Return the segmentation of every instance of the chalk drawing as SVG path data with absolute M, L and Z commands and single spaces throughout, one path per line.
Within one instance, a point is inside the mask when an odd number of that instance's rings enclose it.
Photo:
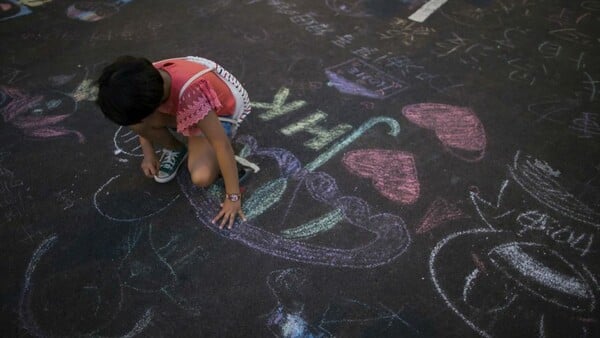
M 19 220 L 26 214 L 26 207 L 32 198 L 27 192 L 29 189 L 22 180 L 15 175 L 14 172 L 5 167 L 2 163 L 11 153 L 0 151 L 0 210 L 2 213 L 2 219 L 6 222 L 11 222 Z M 29 237 L 31 235 L 22 227 L 22 228 Z
M 315 136 L 303 144 L 312 150 L 319 150 L 352 129 L 352 126 L 348 124 L 339 124 L 330 129 L 326 129 L 318 124 L 327 118 L 327 114 L 319 110 L 316 111 L 316 112 L 288 126 L 279 130 L 286 136 L 291 136 L 301 131 L 306 132 Z
M 481 160 L 484 156 L 486 147 L 486 134 L 483 125 L 471 109 L 443 104 L 429 103 L 406 105 L 402 110 L 403 115 L 410 121 L 421 127 L 435 131 L 436 135 L 445 148 L 449 150 L 451 154 L 463 160 L 473 162 Z M 461 153 L 457 151 L 465 151 L 466 154 Z
M 177 252 L 164 256 L 155 246 L 152 236 L 152 224 L 145 230 L 140 227 L 131 227 L 126 246 L 126 252 L 116 268 L 116 280 L 104 280 L 98 281 L 110 287 L 110 294 L 114 302 L 108 302 L 102 298 L 102 294 L 99 286 L 87 284 L 82 287 L 82 295 L 88 292 L 92 293 L 92 298 L 96 298 L 96 306 L 91 306 L 92 313 L 82 313 L 78 314 L 78 320 L 90 319 L 96 327 L 87 332 L 74 332 L 76 323 L 70 328 L 60 328 L 78 336 L 88 336 L 101 337 L 100 332 L 108 328 L 112 322 L 120 316 L 124 306 L 125 289 L 155 296 L 156 294 L 163 295 L 179 308 L 192 315 L 200 314 L 200 309 L 177 296 L 178 278 L 175 269 L 185 265 L 188 260 L 197 255 L 198 248 L 184 254 Z M 79 273 L 89 273 L 85 271 L 71 270 L 64 271 L 58 281 L 54 280 L 48 281 L 36 276 L 35 271 L 41 260 L 58 242 L 58 235 L 51 235 L 42 242 L 34 252 L 25 273 L 24 283 L 19 302 L 18 314 L 21 325 L 29 334 L 38 337 L 44 337 L 63 336 L 55 331 L 51 334 L 41 327 L 36 317 L 45 314 L 42 312 L 36 313 L 38 309 L 32 308 L 32 298 L 36 288 L 47 287 L 46 283 L 51 283 L 53 288 L 59 287 L 70 278 Z M 153 307 L 147 307 L 140 316 L 129 331 L 118 336 L 123 337 L 134 337 L 145 331 L 154 319 L 156 311 Z M 113 268 L 109 264 L 103 267 L 110 274 Z M 111 287 L 106 283 L 116 281 L 118 285 Z M 160 248 L 177 245 L 176 241 Z M 84 305 L 85 299 L 78 299 Z M 114 303 L 115 307 L 109 307 L 110 303 Z M 49 305 L 45 299 L 46 307 L 55 305 Z M 43 293 L 35 297 L 44 297 Z M 34 284 L 34 278 L 39 282 Z M 79 290 L 69 290 L 74 293 Z M 128 318 L 132 314 L 128 312 Z
M 252 102 L 251 105 L 254 109 L 255 108 L 265 109 L 266 111 L 258 115 L 259 118 L 266 121 L 279 117 L 288 113 L 296 110 L 306 105 L 306 101 L 300 100 L 294 101 L 290 103 L 286 104 L 287 97 L 289 96 L 289 88 L 282 87 L 275 95 L 272 103 L 256 102 Z
M 579 5 L 583 8 L 590 11 L 600 11 L 600 1 L 588 0 L 589 1 L 584 1 Z
M 325 2 L 327 7 L 333 11 L 338 15 L 360 18 L 368 17 L 373 16 L 363 9 L 365 0 L 326 0 Z
M 149 193 L 140 197 L 145 202 L 141 203 L 136 203 L 136 210 L 124 210 L 118 201 L 111 201 L 110 196 L 112 185 L 119 186 L 119 183 L 111 183 L 120 177 L 120 174 L 112 177 L 95 192 L 93 198 L 93 204 L 98 213 L 110 220 L 120 222 L 136 222 L 156 215 L 170 207 L 180 196 L 179 194 L 165 198 L 148 198 Z
M 325 72 L 329 80 L 329 85 L 334 87 L 340 92 L 346 94 L 378 99 L 384 99 L 397 94 L 407 89 L 407 84 L 389 75 L 364 61 L 360 59 L 351 59 L 341 64 L 326 68 Z
M 393 201 L 403 204 L 413 204 L 419 197 L 420 186 L 414 159 L 411 153 L 399 151 L 379 149 L 363 149 L 349 152 L 344 155 L 342 162 L 348 171 L 359 176 L 370 179 L 380 194 Z
M 338 208 L 328 213 L 295 228 L 286 229 L 281 232 L 284 237 L 290 239 L 306 239 L 327 231 L 332 229 L 339 223 L 343 221 L 344 217 L 343 209 Z
M 409 16 L 409 19 L 418 22 L 423 22 L 432 14 L 444 4 L 448 0 L 430 0 L 427 2 L 415 12 Z
M 89 22 L 95 22 L 112 16 L 118 13 L 119 9 L 124 6 L 133 1 L 134 0 L 111 0 L 107 1 L 86 1 L 74 3 L 68 7 L 66 13 L 69 18 Z
M 544 162 L 532 156 L 528 155 L 521 156 L 520 151 L 515 154 L 513 164 L 508 167 L 511 178 L 523 189 L 539 202 L 557 212 L 568 217 L 585 224 L 591 225 L 596 229 L 600 228 L 600 214 L 591 209 L 562 187 L 558 180 L 560 172 L 554 169 Z
M 596 252 L 594 239 L 600 226 L 600 214 L 592 209 L 562 187 L 558 180 L 561 173 L 544 162 L 533 157 L 516 152 L 513 164 L 508 166 L 508 178 L 502 181 L 495 201 L 489 201 L 483 198 L 479 192 L 474 191 L 470 193 L 472 202 L 482 221 L 491 229 L 511 230 L 519 236 L 523 236 L 530 232 L 543 234 L 556 243 L 570 248 L 582 256 L 586 256 L 591 252 Z
M 142 157 L 144 156 L 139 143 L 139 139 L 138 135 L 134 133 L 126 127 L 119 127 L 116 131 L 113 137 L 113 143 L 115 148 L 114 153 L 115 155 L 124 154 L 135 157 Z
M 374 117 L 365 122 L 358 128 L 344 139 L 334 145 L 326 151 L 321 154 L 311 162 L 305 166 L 305 170 L 313 171 L 322 165 L 365 133 L 377 124 L 386 124 L 391 129 L 386 133 L 393 137 L 397 136 L 400 131 L 400 125 L 396 120 L 388 117 Z
M 20 294 L 18 310 L 19 318 L 22 327 L 29 333 L 35 336 L 39 337 L 43 336 L 42 331 L 39 327 L 32 312 L 29 309 L 31 301 L 32 288 L 35 286 L 32 280 L 35 270 L 43 255 L 55 245 L 58 239 L 57 235 L 52 235 L 45 239 L 36 249 L 33 254 L 31 259 L 28 264 L 25 274 L 23 287 Z
M 26 6 L 14 0 L 5 0 L 0 3 L 0 22 L 6 20 L 7 20 L 25 15 L 31 14 L 31 10 Z
M 306 289 L 307 279 L 303 270 L 299 269 L 286 269 L 284 270 L 277 270 L 270 273 L 267 279 L 267 285 L 277 300 L 277 306 L 268 314 L 267 321 L 267 326 L 275 336 L 286 338 L 297 338 L 301 337 L 314 338 L 331 337 L 328 333 L 317 327 L 308 323 L 305 318 L 305 308 L 303 298 L 308 296 L 303 293 L 303 289 Z
M 588 100 L 591 102 L 595 101 L 596 97 L 597 89 L 597 85 L 599 85 L 600 84 L 600 80 L 594 80 L 588 72 L 583 72 L 584 76 L 585 75 L 586 79 L 587 80 L 583 81 L 584 86 L 584 89 L 590 93 Z
M 600 135 L 600 123 L 599 114 L 586 112 L 583 112 L 581 117 L 574 119 L 570 127 L 573 130 L 578 132 L 580 138 L 594 138 Z
M 589 316 L 595 311 L 597 300 L 594 292 L 598 287 L 595 278 L 583 264 L 571 261 L 557 251 L 538 243 L 516 241 L 517 237 L 513 232 L 487 229 L 473 229 L 452 234 L 440 241 L 432 251 L 429 261 L 429 269 L 435 288 L 448 307 L 470 327 L 483 337 L 501 336 L 502 328 L 497 325 L 505 320 L 516 321 L 522 332 L 539 332 L 540 319 L 550 310 L 554 315 L 557 310 L 566 315 L 575 316 Z M 588 325 L 579 321 L 570 322 L 566 321 L 561 324 L 561 330 L 567 327 L 580 331 Z M 472 261 L 473 249 L 486 268 L 485 272 Z M 543 329 L 549 334 L 552 329 L 546 325 Z
M 85 137 L 80 132 L 57 125 L 68 118 L 77 108 L 77 103 L 69 96 L 59 92 L 53 91 L 45 95 L 31 95 L 13 87 L 0 86 L 0 91 L 5 98 L 0 104 L 0 114 L 2 115 L 4 122 L 9 123 L 21 130 L 27 136 L 38 138 L 50 138 L 73 134 L 75 135 L 80 143 L 85 142 Z M 66 114 L 56 115 L 48 115 L 58 110 Z
M 554 250 L 550 250 L 539 244 L 533 243 L 512 242 L 494 247 L 488 254 L 491 263 L 508 277 L 516 281 L 522 287 L 541 298 L 562 307 L 573 308 L 568 304 L 576 304 L 576 311 L 593 311 L 595 307 L 595 300 L 592 287 L 586 280 L 584 275 L 580 272 L 569 262 Z M 542 258 L 545 262 L 538 260 Z
M 256 145 L 256 141 L 248 136 L 240 136 L 239 141 L 250 146 L 251 150 L 250 155 L 274 158 L 280 166 L 282 178 L 297 180 L 305 183 L 313 198 L 334 209 L 341 208 L 344 212 L 344 217 L 346 221 L 373 234 L 374 238 L 369 242 L 353 249 L 340 249 L 314 245 L 284 238 L 254 225 L 249 221 L 228 231 L 219 230 L 211 221 L 218 207 L 218 203 L 207 190 L 194 187 L 187 175 L 179 175 L 178 180 L 182 190 L 193 208 L 200 223 L 224 237 L 232 239 L 259 251 L 285 259 L 321 265 L 361 268 L 373 267 L 388 263 L 403 253 L 410 242 L 403 220 L 397 216 L 389 214 L 371 214 L 365 200 L 349 196 L 341 196 L 333 178 L 325 173 L 311 172 L 303 169 L 294 155 L 283 149 L 273 148 L 262 149 Z M 273 189 L 282 190 L 283 183 L 267 183 L 267 185 L 278 186 Z M 360 216 L 353 213 L 357 210 L 365 210 Z M 264 200 L 264 195 L 256 198 Z M 250 211 L 245 209 L 245 213 L 249 215 Z M 319 164 L 312 164 L 315 169 Z
M 462 211 L 455 205 L 438 196 L 431 204 L 417 227 L 415 231 L 418 234 L 422 234 L 430 231 L 449 221 L 464 218 L 466 217 Z
M 19 0 L 19 2 L 23 4 L 31 7 L 35 7 L 40 6 L 47 3 L 54 1 L 52 0 Z
M 320 306 L 307 306 L 308 301 L 312 296 L 314 286 L 303 269 L 295 268 L 272 271 L 267 278 L 267 285 L 277 301 L 276 307 L 267 315 L 267 326 L 277 337 L 335 337 L 339 327 L 343 325 L 346 329 L 359 327 L 365 325 L 376 325 L 381 322 L 380 327 L 389 328 L 398 323 L 404 328 L 408 328 L 413 333 L 419 334 L 418 330 L 402 318 L 398 312 L 391 309 L 380 302 L 376 305 L 372 305 L 350 298 L 334 298 L 328 302 L 325 311 L 320 315 L 321 319 L 315 324 L 308 322 L 309 314 L 319 313 Z

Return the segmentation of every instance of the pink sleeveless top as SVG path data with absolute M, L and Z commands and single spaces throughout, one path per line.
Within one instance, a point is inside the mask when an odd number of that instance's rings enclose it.
M 177 131 L 185 136 L 196 135 L 200 131 L 196 124 L 201 120 L 212 110 L 219 116 L 226 117 L 233 115 L 235 108 L 235 99 L 227 85 L 213 72 L 208 72 L 192 82 L 185 90 L 180 99 L 180 92 L 185 83 L 194 75 L 208 67 L 192 61 L 184 60 L 171 60 L 160 61 L 153 63 L 154 67 L 165 71 L 171 76 L 171 90 L 168 99 L 158 109 L 162 112 L 175 116 L 177 124 Z

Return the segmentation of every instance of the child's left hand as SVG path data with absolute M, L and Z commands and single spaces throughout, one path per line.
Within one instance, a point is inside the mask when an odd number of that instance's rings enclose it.
M 212 221 L 213 224 L 221 219 L 221 222 L 219 226 L 220 229 L 223 229 L 226 224 L 228 229 L 231 229 L 234 223 L 236 216 L 240 216 L 243 221 L 246 221 L 246 218 L 242 210 L 241 205 L 241 199 L 235 202 L 226 199 L 221 205 L 221 210 L 219 213 Z

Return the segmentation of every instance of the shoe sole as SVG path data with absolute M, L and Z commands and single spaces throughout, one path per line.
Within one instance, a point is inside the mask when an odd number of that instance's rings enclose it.
M 180 162 L 176 169 L 174 170 L 173 174 L 164 178 L 160 178 L 155 175 L 154 178 L 155 181 L 159 183 L 167 183 L 174 179 L 176 176 L 178 172 L 179 168 L 184 162 L 187 158 L 188 154 L 186 153 L 183 158 Z

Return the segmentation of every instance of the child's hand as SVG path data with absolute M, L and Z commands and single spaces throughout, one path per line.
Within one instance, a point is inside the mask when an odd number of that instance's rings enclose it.
M 222 230 L 226 224 L 228 229 L 231 229 L 235 220 L 236 216 L 240 216 L 243 221 L 246 221 L 246 218 L 242 210 L 241 205 L 241 199 L 235 202 L 226 199 L 224 203 L 221 204 L 221 210 L 217 216 L 212 220 L 212 223 L 218 222 L 221 218 L 221 221 L 219 227 Z
M 146 176 L 150 178 L 154 177 L 158 172 L 159 167 L 159 163 L 157 158 L 154 156 L 150 157 L 144 157 L 144 158 L 141 164 L 141 167 L 145 175 Z

